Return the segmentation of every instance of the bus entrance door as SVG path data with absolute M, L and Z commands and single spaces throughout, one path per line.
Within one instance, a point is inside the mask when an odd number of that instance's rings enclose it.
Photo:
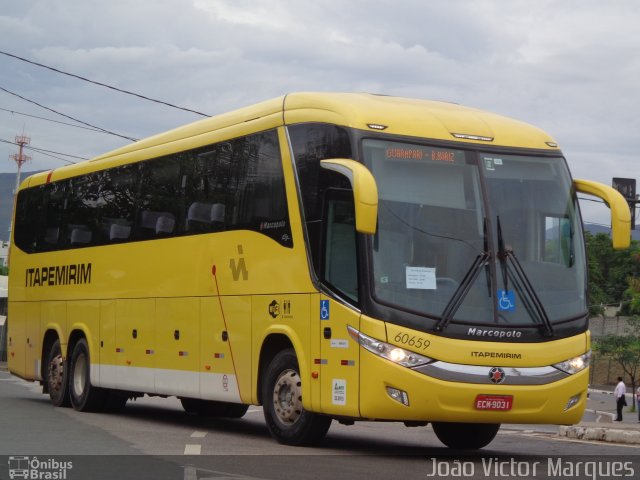
M 340 303 L 320 294 L 319 308 L 321 345 L 320 371 L 321 389 L 321 409 L 323 413 L 348 416 L 359 416 L 359 349 L 357 343 L 348 335 L 347 324 L 359 329 L 359 313 Z

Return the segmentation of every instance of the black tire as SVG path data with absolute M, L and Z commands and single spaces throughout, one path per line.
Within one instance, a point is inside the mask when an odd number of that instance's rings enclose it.
M 293 349 L 287 349 L 280 352 L 274 357 L 263 376 L 261 388 L 264 415 L 268 429 L 273 437 L 280 443 L 293 446 L 312 445 L 317 443 L 324 438 L 330 426 L 332 418 L 307 411 L 302 407 L 301 384 L 298 362 Z
M 63 358 L 61 348 L 60 341 L 57 339 L 50 348 L 47 359 L 47 367 L 46 374 L 47 390 L 49 394 L 51 403 L 57 407 L 68 407 L 71 405 L 69 395 L 68 382 L 67 378 L 68 362 Z
M 476 424 L 464 423 L 434 422 L 432 425 L 434 431 L 439 440 L 449 448 L 458 449 L 466 449 L 473 450 L 482 448 L 489 444 L 495 437 L 500 427 L 500 424 Z
M 242 418 L 248 409 L 248 405 L 217 401 L 211 401 L 199 399 L 187 398 L 179 398 L 186 413 L 195 414 L 200 416 L 220 418 Z
M 73 408 L 79 411 L 99 411 L 103 409 L 105 403 L 107 391 L 91 385 L 90 372 L 90 358 L 88 345 L 85 338 L 81 338 L 75 345 L 71 356 L 68 380 L 70 400 Z

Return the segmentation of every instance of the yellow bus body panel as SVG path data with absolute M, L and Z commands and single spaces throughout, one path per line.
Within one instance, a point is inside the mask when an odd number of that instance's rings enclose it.
M 588 369 L 559 381 L 543 385 L 509 385 L 477 384 L 443 381 L 395 364 L 361 349 L 361 416 L 388 420 L 445 421 L 493 423 L 538 423 L 569 424 L 578 422 L 581 418 L 585 407 L 589 376 Z M 363 316 L 361 323 L 362 332 L 370 336 L 441 361 L 466 365 L 480 365 L 502 367 L 526 367 L 549 366 L 585 353 L 590 347 L 589 337 L 586 333 L 563 339 L 536 343 L 512 343 L 449 339 L 393 325 Z M 479 395 L 513 395 L 513 409 L 506 412 L 478 411 L 474 408 L 474 399 Z M 386 392 L 386 386 L 406 391 L 411 404 L 407 407 L 392 399 Z M 414 348 L 395 338 L 403 338 L 414 343 L 419 339 L 427 340 L 428 347 Z M 564 408 L 573 395 L 580 395 L 580 402 L 565 412 Z M 506 354 L 506 358 L 500 358 L 500 354 Z M 472 354 L 479 351 L 482 356 Z
M 530 386 L 483 385 L 443 381 L 394 364 L 367 352 L 362 352 L 361 357 L 361 417 L 390 420 L 436 421 L 487 423 L 520 423 L 573 424 L 579 422 L 583 415 L 586 402 L 589 374 L 588 369 L 551 384 Z M 513 408 L 509 411 L 479 411 L 474 408 L 476 396 L 481 395 L 513 395 Z M 392 399 L 386 392 L 386 386 L 406 391 L 409 401 L 408 407 Z M 570 398 L 580 394 L 580 401 L 567 411 L 563 410 Z
M 423 355 L 447 362 L 470 365 L 527 367 L 546 366 L 561 362 L 583 354 L 588 350 L 587 339 L 584 334 L 558 340 L 532 343 L 498 342 L 453 339 L 425 333 L 387 323 L 387 342 L 414 351 Z M 428 346 L 422 348 L 416 348 L 398 339 L 404 339 L 415 344 L 420 338 L 425 340 L 421 343 Z M 545 348 L 540 347 L 545 344 Z

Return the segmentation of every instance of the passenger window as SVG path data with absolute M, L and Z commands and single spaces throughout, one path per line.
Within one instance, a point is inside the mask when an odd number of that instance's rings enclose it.
M 135 207 L 137 203 L 138 179 L 138 164 L 114 168 L 102 172 L 99 183 L 98 215 L 100 219 L 100 225 L 101 243 L 111 243 L 131 240 L 132 236 L 135 214 Z
M 289 133 L 294 156 L 300 192 L 304 214 L 304 219 L 311 258 L 316 275 L 320 278 L 321 260 L 322 255 L 321 240 L 324 226 L 323 207 L 322 200 L 328 188 L 350 188 L 349 180 L 343 176 L 320 167 L 320 160 L 331 158 L 353 158 L 350 135 L 346 129 L 332 125 L 320 124 L 303 124 L 289 127 Z
M 138 229 L 136 236 L 139 239 L 148 239 L 174 235 L 184 231 L 184 190 L 180 160 L 178 156 L 172 156 L 147 162 L 143 162 L 140 167 L 140 183 L 139 202 L 137 215 Z

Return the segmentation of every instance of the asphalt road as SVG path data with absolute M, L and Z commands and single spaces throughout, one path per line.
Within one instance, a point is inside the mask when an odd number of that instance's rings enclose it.
M 73 468 L 64 471 L 63 480 L 113 478 L 124 479 L 230 479 L 249 478 L 272 479 L 349 479 L 438 478 L 442 476 L 466 478 L 594 478 L 589 476 L 572 475 L 578 462 L 598 462 L 598 468 L 620 467 L 623 475 L 633 469 L 632 479 L 640 477 L 640 447 L 567 440 L 556 437 L 557 426 L 504 426 L 491 444 L 479 452 L 466 452 L 447 449 L 437 439 L 429 427 L 407 428 L 401 424 L 389 423 L 359 422 L 352 426 L 341 425 L 334 421 L 327 437 L 319 446 L 312 448 L 279 446 L 268 434 L 260 408 L 252 406 L 241 420 L 215 420 L 186 415 L 175 398 L 145 398 L 129 403 L 123 412 L 106 414 L 81 413 L 67 408 L 53 408 L 37 384 L 22 381 L 0 371 L 0 479 L 9 478 L 9 467 L 19 465 L 19 458 L 38 459 L 33 465 L 50 474 L 64 461 L 72 462 Z

